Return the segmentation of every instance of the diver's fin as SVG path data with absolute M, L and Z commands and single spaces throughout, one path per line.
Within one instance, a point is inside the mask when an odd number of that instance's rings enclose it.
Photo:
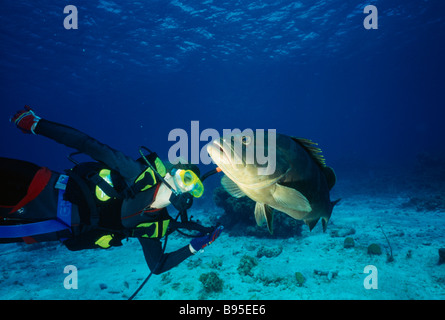
M 305 224 L 309 226 L 310 231 L 312 231 L 312 230 L 315 226 L 319 220 L 319 218 L 314 219 L 310 220 L 308 219 L 304 220 Z M 324 228 L 325 230 L 325 227 Z
M 334 171 L 331 167 L 327 166 L 323 168 L 323 171 L 326 177 L 327 182 L 329 190 L 331 190 L 335 184 L 336 182 L 336 176 Z
M 267 205 L 262 203 L 256 202 L 255 211 L 255 220 L 256 218 L 257 225 L 261 226 L 265 221 L 267 224 L 268 229 L 271 235 L 272 233 L 273 235 L 273 209 Z
M 309 202 L 305 196 L 295 189 L 283 186 L 277 183 L 276 188 L 273 194 L 273 196 L 277 203 L 284 207 L 303 212 L 309 212 L 312 210 L 311 206 Z
M 221 183 L 224 189 L 232 196 L 236 198 L 240 198 L 244 196 L 245 196 L 245 194 L 238 186 L 238 185 L 225 175 L 224 175 L 221 180 Z

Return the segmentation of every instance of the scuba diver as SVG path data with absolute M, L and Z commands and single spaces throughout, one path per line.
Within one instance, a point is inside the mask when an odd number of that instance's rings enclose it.
M 187 211 L 191 206 L 194 198 L 199 198 L 204 190 L 198 166 L 186 164 L 164 164 L 156 154 L 143 147 L 149 153 L 146 157 L 140 149 L 141 159 L 135 160 L 83 133 L 71 127 L 43 119 L 37 116 L 28 105 L 25 109 L 18 112 L 9 120 L 25 133 L 44 136 L 64 145 L 75 149 L 93 158 L 95 162 L 78 163 L 71 169 L 62 174 L 25 161 L 0 157 L 0 243 L 23 241 L 27 243 L 60 240 L 70 250 L 78 250 L 122 246 L 122 240 L 129 237 L 136 237 L 141 244 L 146 262 L 152 273 L 159 274 L 167 271 L 213 242 L 221 234 L 222 226 L 215 228 L 205 228 L 187 219 Z M 192 239 L 190 243 L 173 252 L 165 253 L 165 247 L 161 243 L 161 238 L 182 227 L 200 231 L 200 235 Z M 166 207 L 171 204 L 178 210 L 179 214 L 174 220 L 169 214 Z M 180 215 L 183 222 L 177 221 Z

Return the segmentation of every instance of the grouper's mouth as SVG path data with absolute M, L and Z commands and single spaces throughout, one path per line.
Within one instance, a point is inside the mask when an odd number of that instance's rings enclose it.
M 285 176 L 287 171 L 280 175 L 276 176 L 270 176 L 266 179 L 260 179 L 261 175 L 256 179 L 249 181 L 244 181 L 247 175 L 243 169 L 247 169 L 243 158 L 238 158 L 243 166 L 241 169 L 239 164 L 237 166 L 236 159 L 237 161 L 235 150 L 232 150 L 228 144 L 226 148 L 223 148 L 227 145 L 221 140 L 214 140 L 207 145 L 207 151 L 213 160 L 227 176 L 239 186 L 248 189 L 260 189 L 268 187 L 275 183 Z
M 211 158 L 215 161 L 217 165 L 227 165 L 232 163 L 230 156 L 227 153 L 222 146 L 221 142 L 217 140 L 215 140 L 209 144 L 208 145 L 207 150 Z

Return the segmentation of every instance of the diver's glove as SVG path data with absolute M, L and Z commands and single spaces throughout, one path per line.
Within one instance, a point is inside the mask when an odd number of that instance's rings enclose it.
M 25 104 L 24 110 L 18 111 L 15 115 L 10 118 L 10 122 L 14 122 L 17 127 L 23 131 L 21 132 L 27 133 L 31 133 L 36 134 L 34 131 L 36 126 L 38 122 L 41 118 L 36 115 L 33 111 L 30 106 L 26 105 Z
M 169 199 L 170 203 L 180 212 L 184 211 L 188 209 L 192 206 L 193 202 L 193 196 L 189 193 L 187 192 L 176 194 L 172 192 L 172 193 Z
M 224 228 L 223 226 L 219 226 L 210 234 L 200 237 L 194 238 L 190 243 L 190 249 L 192 253 L 195 253 L 201 250 L 207 246 L 211 244 L 217 239 Z

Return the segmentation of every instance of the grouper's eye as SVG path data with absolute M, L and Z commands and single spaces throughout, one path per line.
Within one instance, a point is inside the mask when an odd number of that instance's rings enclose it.
M 249 145 L 251 142 L 252 138 L 249 136 L 243 136 L 241 139 L 242 143 L 245 145 Z

